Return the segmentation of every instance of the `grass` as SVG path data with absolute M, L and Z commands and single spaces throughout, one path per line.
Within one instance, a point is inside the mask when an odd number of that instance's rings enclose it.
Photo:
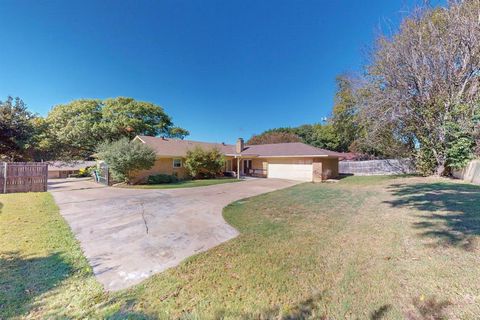
M 120 187 L 126 188 L 143 189 L 166 189 L 185 188 L 200 187 L 220 184 L 229 183 L 239 182 L 243 180 L 241 180 L 234 178 L 217 178 L 213 179 L 188 180 L 182 180 L 175 183 L 160 184 L 150 185 L 121 185 Z
M 224 217 L 241 232 L 240 236 L 206 252 L 189 258 L 180 265 L 148 279 L 136 287 L 113 294 L 104 293 L 94 278 L 79 248 L 48 194 L 1 195 L 0 232 L 0 317 L 143 319 L 156 318 L 215 319 L 472 319 L 480 315 L 480 241 L 480 188 L 472 185 L 417 177 L 348 177 L 335 184 L 305 184 L 235 202 L 224 209 Z

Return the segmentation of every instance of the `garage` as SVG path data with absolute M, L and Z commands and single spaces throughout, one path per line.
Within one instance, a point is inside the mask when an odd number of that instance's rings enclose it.
M 268 178 L 275 178 L 295 180 L 304 181 L 312 181 L 313 179 L 312 160 L 290 160 L 286 159 L 270 160 L 269 158 L 268 167 Z

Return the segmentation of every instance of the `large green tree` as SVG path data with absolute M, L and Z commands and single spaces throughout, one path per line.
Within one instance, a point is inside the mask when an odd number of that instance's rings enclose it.
M 336 84 L 337 86 L 332 114 L 331 123 L 339 144 L 338 151 L 346 152 L 350 150 L 350 147 L 354 141 L 358 138 L 360 130 L 357 117 L 357 104 L 355 96 L 354 83 L 350 76 L 344 75 L 339 75 L 336 79 Z
M 97 99 L 85 99 L 77 100 L 67 104 L 54 106 L 46 118 L 48 132 L 41 141 L 42 145 L 55 152 L 49 156 L 57 158 L 87 158 L 92 156 L 100 143 L 107 141 L 115 141 L 125 137 L 131 139 L 136 135 L 161 136 L 183 138 L 189 134 L 187 130 L 174 126 L 170 116 L 166 114 L 163 108 L 152 103 L 139 101 L 132 98 L 119 97 L 102 101 Z
M 301 142 L 302 140 L 300 137 L 292 132 L 278 132 L 272 131 L 270 132 L 265 132 L 261 134 L 257 135 L 253 135 L 246 143 L 250 145 L 267 144 L 290 143 L 288 142 Z
M 35 132 L 35 128 L 33 122 L 36 116 L 27 110 L 25 103 L 19 98 L 8 97 L 5 101 L 0 101 L 0 160 L 11 161 L 26 161 L 31 159 L 33 150 L 33 145 L 32 143 Z
M 286 142 L 302 142 L 317 147 L 338 151 L 340 145 L 339 140 L 331 124 L 306 124 L 298 127 L 283 127 L 270 129 L 258 135 L 255 135 L 247 141 L 247 144 L 283 143 Z

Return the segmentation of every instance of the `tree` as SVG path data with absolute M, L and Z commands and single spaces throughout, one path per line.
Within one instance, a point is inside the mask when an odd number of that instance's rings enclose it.
M 27 110 L 25 103 L 19 98 L 13 98 L 9 96 L 5 102 L 0 101 L 0 160 L 13 161 L 23 161 L 30 160 L 33 147 L 32 141 L 35 131 L 33 123 L 36 116 Z
M 102 113 L 102 104 L 100 100 L 94 99 L 80 99 L 64 105 L 57 105 L 51 110 L 46 118 L 46 122 L 48 127 L 48 131 L 43 140 L 42 144 L 49 147 L 52 152 L 52 157 L 56 158 L 77 159 L 85 159 L 92 156 L 100 142 L 110 140 L 109 135 L 106 131 Z
M 392 132 L 392 139 L 414 147 L 413 153 L 433 156 L 434 173 L 438 175 L 448 174 L 450 148 L 457 148 L 451 142 L 452 123 L 462 129 L 467 136 L 472 136 L 473 132 L 471 120 L 479 106 L 480 48 L 480 1 L 456 1 L 449 4 L 448 8 L 439 8 L 435 9 L 425 8 L 415 12 L 401 23 L 399 32 L 391 37 L 382 36 L 377 39 L 376 48 L 372 56 L 372 61 L 367 70 L 367 83 L 365 89 L 368 93 L 362 103 L 361 116 L 369 122 L 369 134 L 373 136 L 384 131 L 385 126 Z
M 265 132 L 259 135 L 254 135 L 246 142 L 250 145 L 267 144 L 288 143 L 291 142 L 301 142 L 302 140 L 300 137 L 293 133 L 289 132 Z
M 98 146 L 96 155 L 98 159 L 105 161 L 109 167 L 113 178 L 117 181 L 123 181 L 127 183 L 130 183 L 135 171 L 140 170 L 149 169 L 154 165 L 156 157 L 155 151 L 146 145 L 137 141 L 131 141 L 125 137 L 113 142 L 104 142 Z
M 55 106 L 49 113 L 46 119 L 49 134 L 45 134 L 40 144 L 57 151 L 49 155 L 54 158 L 79 159 L 84 159 L 92 156 L 100 143 L 107 141 L 115 141 L 125 137 L 131 139 L 136 135 L 156 136 L 161 135 L 168 137 L 172 136 L 182 138 L 189 134 L 187 130 L 178 127 L 174 127 L 171 119 L 160 106 L 147 102 L 136 101 L 132 98 L 120 97 L 103 101 L 96 99 L 84 99 L 73 101 L 67 104 Z
M 225 160 L 223 156 L 217 148 L 206 150 L 199 147 L 188 151 L 186 155 L 185 164 L 185 168 L 188 174 L 194 178 L 213 178 L 221 174 L 225 164 Z
M 137 135 L 157 136 L 161 135 L 168 136 L 173 125 L 171 118 L 164 112 L 163 108 L 152 103 L 139 101 L 132 98 L 120 97 L 103 101 L 102 118 L 104 123 L 104 127 L 109 133 L 110 140 L 116 140 L 122 137 L 128 137 L 132 139 Z
M 324 125 L 318 124 L 306 124 L 298 127 L 274 128 L 266 131 L 258 135 L 255 135 L 247 141 L 247 144 L 259 144 L 276 143 L 297 142 L 301 142 L 320 148 L 338 151 L 340 144 L 339 139 L 333 127 L 329 124 Z
M 337 151 L 347 152 L 352 144 L 358 137 L 359 133 L 359 129 L 357 117 L 357 103 L 355 98 L 355 94 L 353 80 L 348 75 L 339 75 L 336 79 L 337 88 L 336 90 L 334 106 L 333 106 L 331 123 L 336 136 L 336 139 L 339 143 Z
M 183 140 L 184 138 L 190 134 L 188 130 L 178 127 L 174 127 L 170 128 L 167 136 L 170 138 L 174 138 Z

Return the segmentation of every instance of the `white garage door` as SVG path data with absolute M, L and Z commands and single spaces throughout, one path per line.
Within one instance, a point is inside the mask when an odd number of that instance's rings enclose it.
M 285 163 L 269 163 L 268 166 L 268 175 L 267 173 L 268 178 L 277 178 L 294 180 L 307 181 L 312 181 L 312 164 Z

